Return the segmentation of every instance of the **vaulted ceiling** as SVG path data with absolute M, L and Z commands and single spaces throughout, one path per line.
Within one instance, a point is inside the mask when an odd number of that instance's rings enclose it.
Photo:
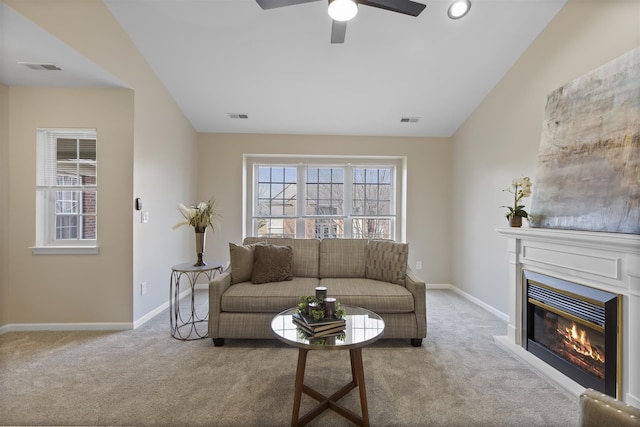
M 472 0 L 472 8 L 466 17 L 454 21 L 446 16 L 451 0 L 430 0 L 422 13 L 416 18 L 360 4 L 357 16 L 348 23 L 344 44 L 330 44 L 331 24 L 325 0 L 267 10 L 262 10 L 255 0 L 104 0 L 106 5 L 166 87 L 198 132 L 288 133 L 295 134 L 428 136 L 450 136 L 460 126 L 564 5 L 567 0 Z M 53 86 L 123 86 L 119 81 L 0 1 L 0 82 L 8 85 Z M 18 62 L 51 63 L 60 67 L 62 71 L 50 72 L 30 69 Z M 402 118 L 414 119 L 403 123 Z

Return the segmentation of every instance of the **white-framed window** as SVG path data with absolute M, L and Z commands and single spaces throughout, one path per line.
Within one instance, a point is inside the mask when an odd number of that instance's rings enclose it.
M 403 162 L 400 158 L 377 159 L 365 158 L 332 159 L 311 157 L 277 158 L 247 156 L 245 160 L 246 205 L 245 216 L 247 223 L 245 234 L 260 237 L 336 238 L 379 238 L 395 240 L 402 236 L 402 199 L 404 182 L 401 171 Z
M 95 129 L 63 129 L 48 128 L 37 130 L 36 205 L 36 242 L 33 253 L 79 253 L 94 252 L 97 247 L 97 214 L 97 134 Z

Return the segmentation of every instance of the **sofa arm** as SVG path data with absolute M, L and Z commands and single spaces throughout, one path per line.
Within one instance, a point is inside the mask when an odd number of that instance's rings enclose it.
M 616 426 L 623 427 L 640 426 L 640 409 L 628 405 L 614 398 L 591 389 L 587 389 L 580 395 L 580 403 L 579 426 L 584 427 Z
M 426 285 L 424 281 L 420 279 L 412 272 L 410 268 L 407 268 L 407 272 L 405 278 L 405 287 L 410 291 L 414 298 L 414 309 L 416 317 L 418 336 L 415 338 L 425 338 L 427 333 L 426 316 Z
M 229 269 L 212 279 L 209 284 L 209 311 L 208 332 L 210 338 L 218 338 L 219 326 L 219 321 L 221 310 L 221 299 L 223 294 L 231 285 L 231 275 Z

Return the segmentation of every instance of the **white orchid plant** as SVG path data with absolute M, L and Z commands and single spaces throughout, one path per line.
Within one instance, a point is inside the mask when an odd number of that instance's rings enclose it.
M 525 176 L 518 179 L 513 179 L 511 186 L 503 191 L 504 191 L 514 194 L 514 201 L 513 206 L 500 206 L 508 209 L 506 216 L 508 218 L 515 216 L 521 217 L 529 220 L 529 214 L 524 209 L 525 205 L 521 203 L 521 199 L 531 196 L 532 192 L 532 183 L 529 177 Z
M 188 207 L 181 203 L 178 204 L 178 209 L 185 219 L 172 227 L 175 229 L 181 226 L 186 225 L 193 226 L 198 231 L 204 232 L 207 226 L 214 228 L 214 221 L 221 215 L 214 209 L 215 200 L 211 199 L 206 202 L 201 202 L 194 206 Z

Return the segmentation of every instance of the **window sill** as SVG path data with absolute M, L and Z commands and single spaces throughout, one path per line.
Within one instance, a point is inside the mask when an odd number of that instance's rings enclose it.
M 35 247 L 31 247 L 33 255 L 93 255 L 99 253 L 99 246 L 53 246 Z

